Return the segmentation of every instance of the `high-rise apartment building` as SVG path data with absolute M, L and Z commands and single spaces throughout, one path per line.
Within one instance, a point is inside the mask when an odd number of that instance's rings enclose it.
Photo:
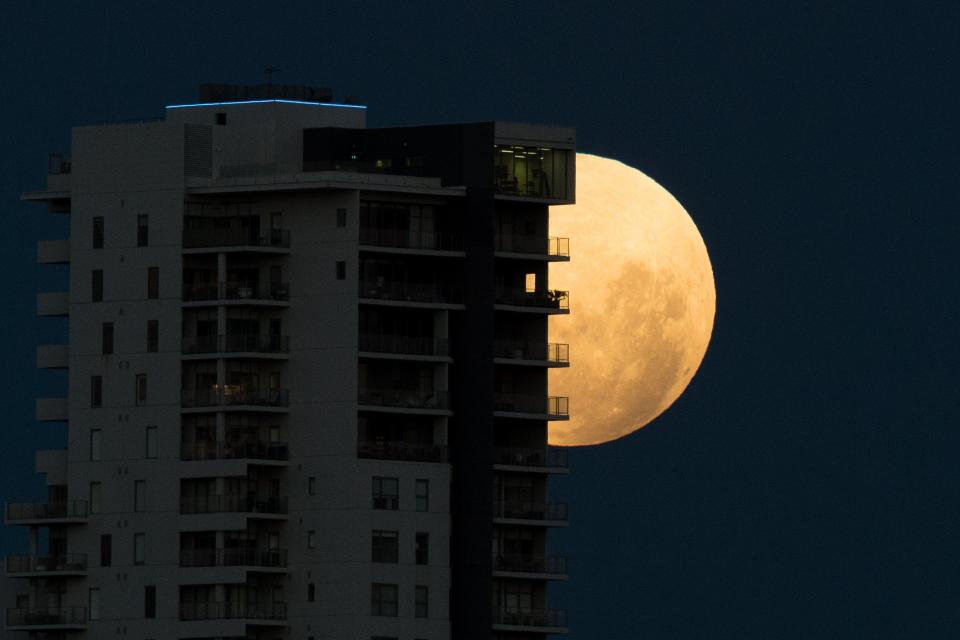
M 575 141 L 573 129 L 497 122 L 366 129 L 364 106 L 332 103 L 323 89 L 204 85 L 200 103 L 169 106 L 162 120 L 74 128 L 71 157 L 53 156 L 46 190 L 23 196 L 70 218 L 70 239 L 39 242 L 38 262 L 69 265 L 69 291 L 38 294 L 39 315 L 69 317 L 69 343 L 38 346 L 38 367 L 69 370 L 67 397 L 37 400 L 38 421 L 67 421 L 68 448 L 37 453 L 37 471 L 46 474 L 49 497 L 44 503 L 6 504 L 6 522 L 29 531 L 29 553 L 5 559 L 15 601 L 7 602 L 6 629 L 34 638 L 421 640 L 527 640 L 565 631 L 565 616 L 547 606 L 548 583 L 567 578 L 564 559 L 548 554 L 547 533 L 567 522 L 566 506 L 548 501 L 548 476 L 567 471 L 563 452 L 547 446 L 547 422 L 567 418 L 567 399 L 547 396 L 548 369 L 568 365 L 568 346 L 548 342 L 547 317 L 567 312 L 567 293 L 547 288 L 549 264 L 569 258 L 567 239 L 548 237 L 548 206 L 574 202 Z

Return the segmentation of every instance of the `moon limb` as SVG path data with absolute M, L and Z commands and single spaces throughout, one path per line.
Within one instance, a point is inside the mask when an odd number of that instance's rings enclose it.
M 715 309 L 714 274 L 702 239 L 691 218 L 673 196 L 646 175 L 615 160 L 577 153 L 578 204 L 551 208 L 551 234 L 571 237 L 572 263 L 553 266 L 560 288 L 571 289 L 572 314 L 551 319 L 551 340 L 571 344 L 571 369 L 551 370 L 551 394 L 571 396 L 571 420 L 550 423 L 550 444 L 573 446 L 597 444 L 625 436 L 655 419 L 680 397 L 702 362 L 712 331 Z

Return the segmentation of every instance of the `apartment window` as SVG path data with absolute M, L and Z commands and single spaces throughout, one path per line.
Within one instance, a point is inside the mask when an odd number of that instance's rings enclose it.
M 525 293 L 534 293 L 536 290 L 536 273 L 526 273 L 525 276 Z
M 112 564 L 112 534 L 102 534 L 100 537 L 100 567 L 110 567 Z
M 376 616 L 387 616 L 394 617 L 398 616 L 398 585 L 392 584 L 373 583 L 371 591 L 372 599 L 372 606 L 371 615 Z
M 372 562 L 389 563 L 398 563 L 399 550 L 399 546 L 398 542 L 399 536 L 397 531 L 377 530 L 372 531 Z
M 136 533 L 134 536 L 134 552 L 133 563 L 136 565 L 141 565 L 145 564 L 145 553 L 146 549 L 145 546 L 146 542 L 145 541 L 146 535 L 143 533 Z
M 314 549 L 316 546 L 316 534 L 315 530 L 309 530 L 307 533 L 307 549 Z
M 429 511 L 429 480 L 425 479 L 417 479 L 415 483 L 415 501 L 416 511 L 421 512 L 425 512 Z
M 338 208 L 336 211 L 336 226 L 341 228 L 346 227 L 346 222 L 347 212 L 346 208 Z
M 143 214 L 138 215 L 137 224 L 137 247 L 146 247 L 149 243 L 149 219 L 148 215 Z
M 159 267 L 149 267 L 147 277 L 147 299 L 159 299 Z
M 387 477 L 373 477 L 373 509 L 396 510 L 399 508 L 399 479 Z
M 93 218 L 92 243 L 92 249 L 102 249 L 104 246 L 104 218 L 101 216 L 97 216 Z
M 346 261 L 336 261 L 336 280 L 344 280 L 346 276 Z
M 103 269 L 96 269 L 91 272 L 91 302 L 99 302 L 103 301 Z
M 107 355 L 112 354 L 114 350 L 114 324 L 111 322 L 106 322 L 102 324 L 102 354 Z
M 101 616 L 100 589 L 98 588 L 89 588 L 88 607 L 89 620 L 99 620 Z
M 158 456 L 158 431 L 156 426 L 148 426 L 145 430 L 145 458 L 150 459 L 156 459 Z
M 309 583 L 307 586 L 307 602 L 315 602 L 316 592 L 315 583 Z
M 144 618 L 151 619 L 156 618 L 156 586 L 152 585 L 144 586 Z
M 316 496 L 316 477 L 308 477 L 308 496 Z
M 98 481 L 90 482 L 89 497 L 89 510 L 91 514 L 97 514 L 101 512 L 102 506 L 102 483 Z
M 135 384 L 135 404 L 138 406 L 142 406 L 146 404 L 147 400 L 147 375 L 143 373 L 136 375 Z
M 215 121 L 216 125 L 223 126 L 227 124 L 227 114 L 224 112 L 217 112 L 215 115 Z
M 159 335 L 159 322 L 156 320 L 149 320 L 147 323 L 147 343 L 146 348 L 147 352 L 153 353 L 158 351 Z
M 91 461 L 97 461 L 102 459 L 102 429 L 90 429 L 90 448 L 89 452 Z
M 428 587 L 424 585 L 415 585 L 415 605 L 414 609 L 416 618 L 428 618 L 428 600 L 429 596 Z
M 427 565 L 429 562 L 429 532 L 417 532 L 415 535 L 415 562 L 419 565 Z
M 91 382 L 90 386 L 91 392 L 91 408 L 97 408 L 102 406 L 102 376 L 96 375 L 98 376 L 91 376 Z
M 146 480 L 136 480 L 134 488 L 134 512 L 140 512 L 145 511 L 146 501 Z

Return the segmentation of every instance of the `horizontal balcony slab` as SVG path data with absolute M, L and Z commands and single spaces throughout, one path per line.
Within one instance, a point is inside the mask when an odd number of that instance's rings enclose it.
M 36 401 L 36 420 L 42 422 L 54 422 L 67 421 L 69 413 L 68 398 L 38 398 Z
M 64 369 L 68 368 L 69 360 L 69 349 L 68 345 L 38 345 L 36 351 L 37 368 L 44 369 Z
M 37 242 L 37 264 L 68 264 L 70 261 L 70 239 L 61 239 L 59 240 L 42 240 Z
M 46 292 L 37 294 L 37 315 L 44 317 L 64 317 L 69 315 L 69 296 L 68 292 Z

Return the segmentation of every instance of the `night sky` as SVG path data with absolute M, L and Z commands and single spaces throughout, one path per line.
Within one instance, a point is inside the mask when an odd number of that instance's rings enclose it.
M 960 627 L 960 423 L 958 294 L 960 3 L 813 2 L 713 3 L 692 2 L 446 2 L 200 2 L 7 2 L 0 16 L 0 205 L 6 222 L 0 237 L 4 354 L 0 400 L 6 438 L 0 453 L 3 501 L 43 499 L 42 479 L 32 473 L 34 450 L 64 444 L 63 426 L 33 422 L 34 396 L 63 394 L 63 373 L 35 370 L 35 344 L 64 341 L 64 321 L 35 318 L 35 291 L 64 288 L 66 268 L 35 265 L 35 240 L 67 236 L 66 217 L 47 215 L 42 205 L 17 202 L 21 191 L 43 188 L 47 152 L 68 149 L 71 125 L 162 116 L 164 104 L 193 100 L 200 82 L 263 83 L 266 64 L 282 68 L 275 81 L 331 86 L 338 100 L 351 93 L 369 105 L 369 126 L 502 119 L 575 126 L 580 150 L 619 159 L 644 171 L 671 191 L 693 215 L 711 255 L 719 295 L 714 337 L 700 372 L 675 406 L 644 430 L 615 443 L 571 452 L 572 475 L 555 483 L 555 498 L 569 500 L 573 526 L 555 536 L 556 551 L 569 556 L 572 580 L 556 589 L 553 606 L 568 609 L 573 640 L 745 638 L 956 638 Z M 24 530 L 0 530 L 0 553 L 25 549 Z

